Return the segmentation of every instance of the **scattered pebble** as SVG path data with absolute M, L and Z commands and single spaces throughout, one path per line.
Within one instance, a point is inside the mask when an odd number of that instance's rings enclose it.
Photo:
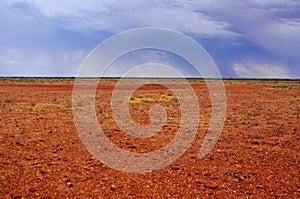
M 65 180 L 66 183 L 69 188 L 70 186 L 70 188 L 74 186 L 71 180 L 69 178 Z
M 206 176 L 210 176 L 212 175 L 208 172 L 204 172 L 203 175 Z
M 16 144 L 18 146 L 25 146 L 23 144 L 17 141 Z
M 67 182 L 68 187 L 73 187 L 74 186 L 72 182 Z
M 174 170 L 180 170 L 180 168 L 176 166 L 172 166 L 171 169 Z
M 251 144 L 259 145 L 259 142 L 255 140 L 251 141 Z
M 240 181 L 244 181 L 244 177 L 239 174 L 240 173 L 235 173 L 234 176 Z
M 14 193 L 10 194 L 10 198 L 15 199 L 23 199 L 24 198 L 21 194 L 17 194 Z
M 110 191 L 115 191 L 116 190 L 116 186 L 115 185 L 111 185 L 110 189 L 112 190 Z
M 218 184 L 212 183 L 208 183 L 203 186 L 206 188 L 208 188 L 214 190 L 218 189 Z
M 263 185 L 257 185 L 256 188 L 261 189 L 265 188 L 264 187 Z

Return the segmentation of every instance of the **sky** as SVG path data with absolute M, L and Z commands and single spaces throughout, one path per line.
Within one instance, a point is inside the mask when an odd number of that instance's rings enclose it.
M 135 28 L 152 27 L 159 27 L 175 30 L 187 35 L 202 45 L 217 65 L 222 77 L 227 78 L 300 78 L 300 0 L 212 0 L 208 1 L 190 0 L 89 0 L 66 0 L 62 1 L 54 0 L 1 0 L 0 5 L 0 76 L 76 76 L 80 66 L 91 50 L 108 38 L 120 32 Z M 110 66 L 105 75 L 110 76 L 119 76 L 132 67 L 139 64 L 158 63 L 165 65 L 171 65 L 185 76 L 194 76 L 194 70 L 184 59 L 169 52 L 152 49 L 146 49 L 129 53 L 121 57 Z

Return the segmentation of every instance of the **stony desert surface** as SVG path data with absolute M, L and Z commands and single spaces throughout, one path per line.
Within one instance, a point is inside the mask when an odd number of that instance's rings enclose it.
M 123 172 L 113 169 L 99 161 L 91 155 L 82 143 L 76 131 L 72 113 L 72 95 L 74 79 L 68 78 L 0 78 L 0 198 L 161 198 L 300 198 L 300 81 L 294 80 L 224 80 L 227 99 L 227 109 L 226 118 L 222 133 L 212 151 L 203 160 L 198 157 L 199 149 L 209 126 L 211 104 L 208 91 L 204 82 L 200 80 L 189 80 L 198 98 L 201 111 L 199 128 L 192 144 L 182 156 L 170 165 L 159 170 L 143 174 Z M 117 146 L 124 150 L 140 153 L 156 150 L 169 143 L 176 134 L 180 117 L 178 102 L 170 90 L 158 85 L 144 85 L 133 94 L 129 102 L 130 112 L 135 122 L 146 126 L 149 122 L 149 107 L 156 103 L 163 104 L 169 116 L 160 132 L 150 138 L 142 139 L 128 135 L 122 131 L 115 122 L 110 107 L 111 94 L 117 79 L 100 79 L 95 103 L 97 117 L 105 135 Z

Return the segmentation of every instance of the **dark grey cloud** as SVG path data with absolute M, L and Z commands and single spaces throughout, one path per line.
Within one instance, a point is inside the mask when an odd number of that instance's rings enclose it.
M 293 74 L 299 77 L 300 73 L 300 59 L 298 55 L 300 51 L 300 39 L 298 35 L 300 35 L 300 20 L 299 15 L 300 5 L 300 1 L 239 1 L 233 0 L 231 1 L 226 1 L 226 4 L 216 3 L 201 9 L 202 12 L 216 20 L 227 22 L 229 31 L 235 32 L 241 35 L 241 39 L 263 49 L 265 53 L 258 55 L 254 51 L 250 54 L 241 54 L 241 61 L 245 59 L 249 61 L 261 60 L 260 64 L 265 65 L 268 61 L 271 66 L 274 62 L 289 68 L 291 74 Z

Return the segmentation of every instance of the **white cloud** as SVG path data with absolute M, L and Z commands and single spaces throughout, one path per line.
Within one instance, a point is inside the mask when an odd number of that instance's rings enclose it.
M 79 31 L 89 30 L 100 31 L 119 32 L 127 29 L 148 26 L 155 26 L 173 29 L 189 33 L 195 33 L 207 36 L 230 37 L 234 37 L 239 36 L 235 32 L 228 30 L 228 23 L 225 21 L 215 20 L 200 12 L 194 11 L 193 7 L 185 6 L 189 3 L 182 1 L 175 2 L 166 0 L 167 1 L 123 1 L 119 0 L 105 1 L 95 1 L 97 0 L 83 2 L 78 0 L 76 1 L 59 1 L 33 0 L 29 1 L 19 0 L 12 1 L 12 6 L 24 14 L 30 14 L 25 10 L 35 10 L 36 16 L 54 23 L 59 24 L 68 29 Z
M 0 74 L 6 76 L 14 75 L 29 76 L 74 76 L 87 53 L 87 52 L 81 50 L 59 51 L 53 52 L 41 49 L 0 49 Z
M 140 77 L 142 76 L 147 77 L 151 76 L 164 77 L 171 77 L 167 73 L 169 72 L 165 70 L 159 70 L 160 66 L 167 66 L 178 72 L 180 74 L 185 77 L 200 76 L 194 68 L 180 57 L 165 51 L 150 49 L 146 49 L 144 50 L 139 50 L 131 52 L 120 57 L 114 62 L 109 66 L 103 76 L 124 76 L 128 72 L 139 66 L 143 66 L 137 70 L 130 74 L 132 75 L 135 74 Z M 174 77 L 174 73 L 170 75 Z
M 263 63 L 236 63 L 232 64 L 234 72 L 236 73 L 239 78 L 292 78 L 292 77 L 287 67 L 282 66 Z

